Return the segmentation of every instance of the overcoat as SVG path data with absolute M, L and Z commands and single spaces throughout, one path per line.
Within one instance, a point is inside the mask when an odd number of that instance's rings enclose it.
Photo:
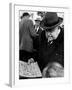
M 29 51 L 27 52 L 32 52 L 33 48 L 33 42 L 32 37 L 36 36 L 37 35 L 35 31 L 34 30 L 34 26 L 32 20 L 25 18 L 23 18 L 21 22 L 19 24 L 19 46 L 20 50 Z
M 61 27 L 60 29 L 61 29 L 60 33 L 55 41 L 54 39 L 52 44 L 51 45 L 48 41 L 47 43 L 47 40 L 45 36 L 45 31 L 42 31 L 41 35 L 39 37 L 39 58 L 38 63 L 40 67 L 41 71 L 49 62 L 57 62 L 61 64 L 63 67 L 64 65 L 64 31 Z

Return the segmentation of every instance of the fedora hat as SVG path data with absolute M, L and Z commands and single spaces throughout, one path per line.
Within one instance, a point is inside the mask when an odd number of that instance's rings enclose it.
M 47 12 L 45 15 L 44 19 L 42 21 L 43 24 L 42 25 L 43 29 L 47 30 L 51 30 L 50 31 L 54 28 L 61 24 L 63 20 L 63 19 L 64 18 L 58 17 L 57 13 L 53 12 Z

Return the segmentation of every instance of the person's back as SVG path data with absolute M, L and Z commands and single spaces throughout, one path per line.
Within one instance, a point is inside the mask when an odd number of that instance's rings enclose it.
M 20 36 L 20 49 L 25 50 L 31 52 L 33 48 L 33 42 L 31 36 L 35 36 L 37 34 L 34 32 L 34 28 L 32 20 L 31 20 L 27 18 L 23 18 L 23 19 L 20 24 L 20 32 L 19 30 Z
M 19 59 L 23 61 L 28 61 L 28 59 L 33 57 L 34 48 L 33 47 L 33 37 L 37 36 L 37 35 L 34 29 L 33 21 L 30 19 L 29 20 L 29 16 L 28 13 L 24 13 L 21 21 L 19 24 Z

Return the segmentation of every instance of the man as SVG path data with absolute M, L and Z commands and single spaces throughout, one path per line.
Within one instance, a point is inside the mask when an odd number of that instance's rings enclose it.
M 33 57 L 31 56 L 34 50 L 33 47 L 33 42 L 32 37 L 33 37 L 37 36 L 36 31 L 35 33 L 34 26 L 32 20 L 29 19 L 30 17 L 29 13 L 24 13 L 22 17 L 20 18 L 22 19 L 20 23 L 19 24 L 19 42 L 20 56 L 20 60 L 24 60 L 28 61 L 26 60 Z
M 42 20 L 41 16 L 38 16 L 38 14 L 35 18 L 35 31 L 39 36 L 43 30 L 43 29 L 40 25 L 40 23 Z M 40 36 L 34 38 L 34 43 L 33 44 L 35 49 L 37 50 L 39 47 L 38 39 L 39 37 Z
M 42 19 L 41 16 L 37 16 L 35 20 L 35 30 L 37 34 L 40 34 L 42 32 L 43 28 L 41 26 L 40 28 L 40 23 Z
M 39 58 L 38 63 L 40 67 L 41 71 L 43 71 L 43 69 L 49 64 L 47 63 L 56 62 L 62 65 L 63 67 L 64 65 L 64 30 L 61 29 L 59 25 L 62 23 L 63 19 L 57 16 L 57 13 L 53 12 L 47 12 L 45 16 L 45 17 L 42 22 L 43 22 L 42 27 L 44 28 L 44 32 L 43 30 L 41 34 L 39 37 Z

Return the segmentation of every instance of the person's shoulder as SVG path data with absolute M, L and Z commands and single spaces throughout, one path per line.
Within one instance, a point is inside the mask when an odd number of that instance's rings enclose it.
M 61 33 L 64 33 L 64 28 L 60 27 Z
M 61 32 L 60 33 L 61 38 L 63 39 L 64 37 L 64 28 L 62 28 L 60 27 Z
M 61 44 L 64 42 L 64 29 L 60 27 L 60 32 L 56 40 L 55 41 Z
M 31 25 L 33 25 L 33 21 L 31 19 L 27 19 L 27 23 Z

